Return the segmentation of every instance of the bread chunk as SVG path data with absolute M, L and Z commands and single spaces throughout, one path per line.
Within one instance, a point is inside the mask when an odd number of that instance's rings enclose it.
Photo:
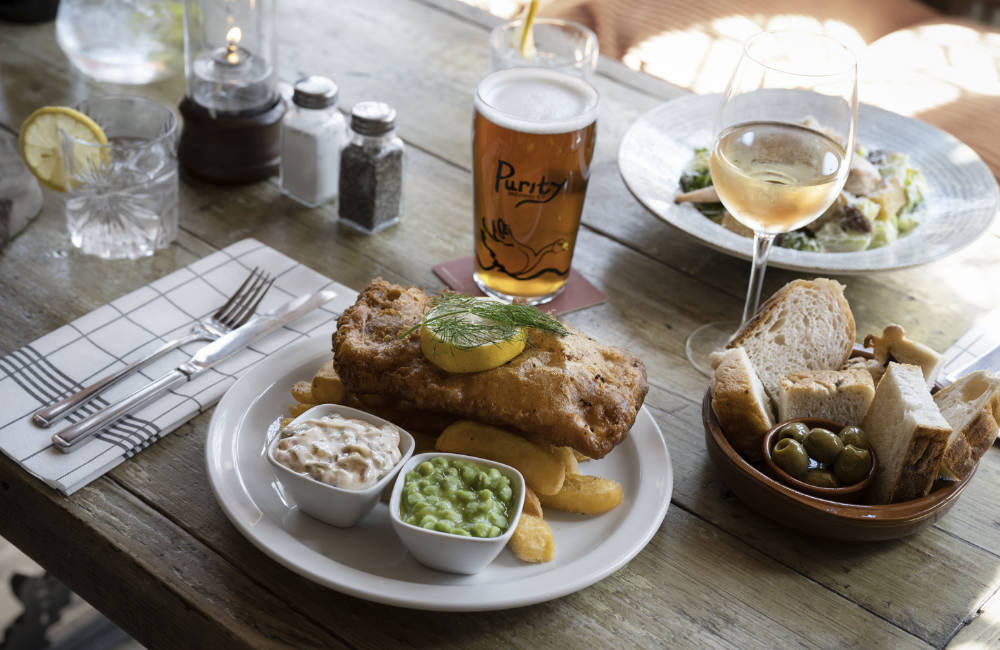
M 976 371 L 963 377 L 934 396 L 934 400 L 944 417 L 952 427 L 953 431 L 947 443 L 941 471 L 950 476 L 961 479 L 969 475 L 997 437 L 1000 426 L 1000 377 L 985 371 Z
M 737 333 L 727 347 L 743 346 L 770 398 L 776 403 L 780 400 L 780 383 L 783 376 L 796 371 L 840 368 L 851 353 L 855 340 L 855 322 L 849 305 L 843 294 L 843 286 L 833 280 L 818 278 L 812 281 L 795 280 L 774 293 Z
M 393 400 L 404 400 L 418 409 L 513 429 L 533 441 L 568 446 L 592 458 L 601 458 L 622 441 L 632 426 L 648 390 L 645 366 L 637 357 L 623 349 L 602 344 L 573 329 L 563 337 L 529 328 L 527 348 L 503 366 L 476 373 L 450 374 L 428 361 L 421 351 L 419 331 L 400 336 L 419 322 L 431 305 L 431 297 L 420 288 L 399 286 L 376 278 L 358 297 L 356 303 L 341 314 L 332 340 L 335 370 L 349 393 L 378 395 Z
M 884 504 L 920 498 L 928 493 L 941 467 L 945 448 L 952 430 L 927 390 L 920 367 L 891 362 L 876 389 L 874 398 L 862 426 L 878 458 L 879 467 L 868 493 L 868 501 L 874 504 Z
M 869 373 L 873 381 L 873 385 L 877 385 L 885 370 L 885 365 L 876 359 L 859 356 L 850 357 L 842 366 L 841 369 L 844 370 L 855 368 L 861 368 Z
M 803 417 L 812 417 L 830 420 L 846 426 L 860 426 L 875 394 L 875 385 L 869 372 L 862 367 L 843 370 L 815 370 L 790 373 L 781 380 L 781 393 L 778 405 L 779 421 Z
M 769 398 L 748 357 L 744 348 L 738 347 L 716 354 L 713 358 L 714 370 L 711 383 L 712 407 L 728 440 L 738 452 L 753 459 L 762 457 L 762 438 L 775 423 Z
M 892 361 L 904 364 L 910 364 L 919 366 L 924 376 L 927 389 L 932 388 L 943 364 L 942 356 L 929 347 L 906 337 L 905 331 L 900 325 L 892 324 L 885 327 L 881 337 L 870 334 L 865 337 L 864 343 L 866 347 L 871 347 L 876 360 L 884 366 Z

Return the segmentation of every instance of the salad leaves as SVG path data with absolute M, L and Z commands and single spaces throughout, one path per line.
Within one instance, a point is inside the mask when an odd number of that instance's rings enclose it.
M 823 252 L 849 252 L 877 248 L 888 245 L 910 232 L 920 224 L 926 213 L 927 183 L 921 171 L 912 165 L 907 154 L 868 149 L 859 145 L 854 156 L 867 162 L 852 165 L 852 173 L 864 166 L 869 177 L 864 194 L 853 194 L 845 190 L 825 213 L 804 228 L 778 236 L 776 243 L 780 246 L 806 251 Z M 679 185 L 684 193 L 712 186 L 708 148 L 697 148 L 691 161 L 681 174 Z M 721 203 L 693 203 L 702 214 L 723 226 L 732 222 Z M 876 169 L 881 181 L 869 170 Z M 849 181 L 846 186 L 856 189 Z

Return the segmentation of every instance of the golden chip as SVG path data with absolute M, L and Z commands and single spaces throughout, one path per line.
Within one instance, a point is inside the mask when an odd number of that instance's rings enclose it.
M 552 561 L 555 550 L 554 538 L 550 527 L 541 517 L 529 514 L 522 514 L 515 530 L 512 535 L 508 544 L 516 556 L 523 561 L 535 563 Z
M 317 405 L 315 404 L 301 403 L 297 403 L 292 405 L 289 409 L 290 413 L 293 418 L 297 417 Z
M 311 382 L 306 381 L 301 381 L 294 383 L 291 389 L 291 395 L 298 403 L 316 403 L 313 398 Z
M 550 451 L 562 460 L 567 474 L 579 474 L 579 466 L 573 448 L 562 446 L 550 446 Z
M 345 390 L 344 384 L 334 369 L 332 360 L 323 365 L 316 373 L 312 380 L 311 388 L 313 399 L 316 403 L 340 403 L 344 400 Z
M 582 514 L 600 514 L 608 511 L 620 504 L 623 498 L 623 490 L 621 485 L 613 480 L 592 476 L 575 474 L 567 475 L 559 493 L 550 495 L 539 494 L 540 501 L 546 508 L 550 507 L 558 510 Z
M 522 513 L 542 517 L 543 515 L 542 507 L 538 496 L 531 488 L 526 486 L 524 504 L 522 508 Z

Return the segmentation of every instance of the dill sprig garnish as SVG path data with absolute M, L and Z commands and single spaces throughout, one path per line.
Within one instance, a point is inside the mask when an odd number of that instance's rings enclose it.
M 511 304 L 454 293 L 443 293 L 432 300 L 431 307 L 420 321 L 398 337 L 405 338 L 421 327 L 430 326 L 435 336 L 455 348 L 466 349 L 503 342 L 518 336 L 520 328 L 529 327 L 565 336 L 570 333 L 562 323 L 532 306 L 524 304 Z

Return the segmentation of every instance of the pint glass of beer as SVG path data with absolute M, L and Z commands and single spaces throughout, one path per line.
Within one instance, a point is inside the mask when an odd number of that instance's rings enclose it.
M 487 294 L 505 300 L 541 304 L 554 298 L 565 286 L 569 273 L 595 146 L 598 92 L 583 79 L 546 69 L 521 67 L 496 71 L 483 78 L 476 87 L 473 139 L 475 282 Z

